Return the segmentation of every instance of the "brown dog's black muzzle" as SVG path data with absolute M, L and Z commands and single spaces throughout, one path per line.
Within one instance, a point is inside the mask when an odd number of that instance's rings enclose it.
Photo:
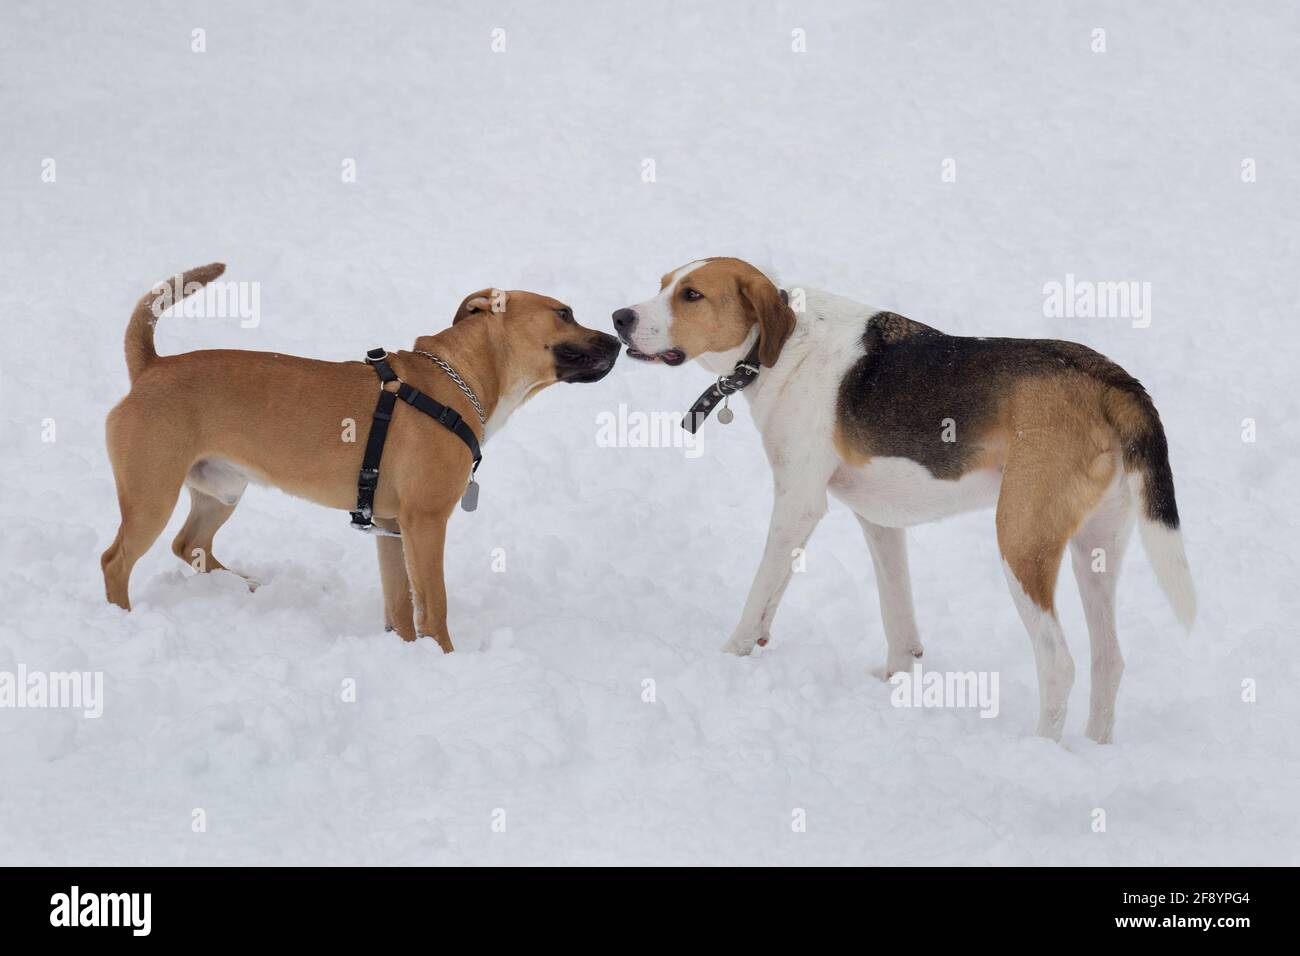
M 555 359 L 557 380 L 572 383 L 589 383 L 598 381 L 607 375 L 616 362 L 620 347 L 617 339 L 604 333 L 592 332 L 589 339 L 581 343 L 567 342 L 556 346 L 553 351 Z

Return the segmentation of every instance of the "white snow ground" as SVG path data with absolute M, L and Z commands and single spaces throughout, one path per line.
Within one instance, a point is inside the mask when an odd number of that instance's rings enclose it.
M 0 709 L 0 863 L 560 863 L 1183 864 L 1300 862 L 1295 478 L 1300 17 L 1294 5 L 960 3 L 315 4 L 300 14 L 255 3 L 7 3 L 0 10 L 0 312 L 3 318 L 0 669 L 103 671 L 104 715 L 96 721 L 67 710 Z M 383 634 L 374 547 L 339 514 L 256 488 L 218 538 L 218 556 L 266 583 L 252 594 L 231 574 L 193 575 L 169 553 L 182 511 L 134 571 L 132 614 L 104 603 L 98 558 L 118 524 L 102 420 L 128 387 L 120 340 L 130 307 L 156 278 L 219 258 L 231 279 L 261 283 L 261 323 L 167 317 L 159 326 L 162 353 L 226 345 L 346 360 L 445 326 L 462 294 L 487 285 L 550 291 L 599 328 L 614 308 L 647 297 L 663 271 L 704 254 L 735 254 L 775 265 L 783 275 L 899 311 L 956 333 L 1071 338 L 1105 351 L 1148 384 L 1164 417 L 1202 614 L 1193 633 L 1181 634 L 1135 539 L 1120 588 L 1121 641 L 1127 661 L 1114 746 L 1086 741 L 1087 637 L 1072 578 L 1062 570 L 1062 621 L 1080 669 L 1062 745 L 1033 737 L 1037 706 L 1031 651 L 1003 582 L 988 512 L 915 529 L 910 550 L 927 666 L 1001 674 L 1001 713 L 896 709 L 875 676 L 885 651 L 869 558 L 848 512 L 833 503 L 777 616 L 772 646 L 745 660 L 718 653 L 741 608 L 765 533 L 771 482 L 743 402 L 732 427 L 709 423 L 698 459 L 671 448 L 599 448 L 595 417 L 618 408 L 680 412 L 708 381 L 703 370 L 621 365 L 603 383 L 545 392 L 488 445 L 479 513 L 454 519 L 449 549 L 453 656 Z M 1153 321 L 1044 318 L 1043 284 L 1078 278 L 1151 282 Z M 807 53 L 791 52 L 793 29 L 806 29 Z M 344 159 L 356 159 L 357 182 L 340 182 Z

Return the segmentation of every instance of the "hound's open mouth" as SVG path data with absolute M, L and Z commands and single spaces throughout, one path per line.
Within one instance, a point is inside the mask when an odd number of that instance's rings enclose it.
M 661 362 L 670 366 L 680 365 L 685 361 L 686 355 L 679 349 L 672 349 L 653 354 L 643 353 L 629 345 L 625 353 L 631 358 L 650 363 Z

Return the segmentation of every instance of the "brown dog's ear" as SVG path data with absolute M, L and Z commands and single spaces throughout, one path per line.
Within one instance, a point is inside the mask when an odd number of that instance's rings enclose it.
M 505 291 L 493 288 L 489 288 L 471 294 L 462 301 L 453 319 L 453 325 L 470 315 L 481 312 L 505 312 L 507 303 L 507 295 Z
M 783 293 L 765 276 L 760 274 L 742 280 L 740 287 L 741 296 L 754 316 L 759 329 L 759 360 L 763 366 L 770 367 L 775 364 L 786 341 L 794 330 L 796 321 Z

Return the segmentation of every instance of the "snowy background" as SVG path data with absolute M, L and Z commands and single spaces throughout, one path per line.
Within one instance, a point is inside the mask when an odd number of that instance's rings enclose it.
M 0 710 L 0 863 L 575 863 L 1164 864 L 1300 863 L 1296 519 L 1300 16 L 1292 3 L 805 3 L 321 3 L 301 12 L 254 2 L 6 3 L 0 9 L 0 433 L 6 489 L 0 499 L 0 670 L 100 670 L 106 677 L 102 719 L 64 710 Z M 521 411 L 487 449 L 480 512 L 454 518 L 448 548 L 454 656 L 384 634 L 373 541 L 348 530 L 346 516 L 255 487 L 216 541 L 219 558 L 266 583 L 252 594 L 232 574 L 194 575 L 169 553 L 183 510 L 134 572 L 130 615 L 105 603 L 98 559 L 119 521 L 102 421 L 128 388 L 121 341 L 130 308 L 157 278 L 216 259 L 230 264 L 226 279 L 261 283 L 261 323 L 168 316 L 159 326 L 160 353 L 229 346 L 346 360 L 444 327 L 463 294 L 488 285 L 550 292 L 602 329 L 612 309 L 648 298 L 664 271 L 702 255 L 737 255 L 773 265 L 787 281 L 830 289 L 958 333 L 1073 338 L 1105 352 L 1143 380 L 1163 413 L 1202 617 L 1191 635 L 1180 632 L 1135 539 L 1118 592 L 1121 642 L 1127 662 L 1113 747 L 1086 741 L 1087 636 L 1072 576 L 1062 570 L 1060 614 L 1079 669 L 1063 744 L 1039 740 L 1032 653 L 1003 581 L 989 512 L 912 530 L 913 579 L 928 667 L 999 672 L 1002 712 L 896 710 L 875 676 L 886 653 L 870 562 L 853 518 L 834 502 L 783 602 L 770 647 L 742 660 L 718 652 L 738 617 L 765 535 L 771 480 L 743 401 L 730 428 L 709 422 L 698 459 L 677 448 L 600 448 L 596 416 L 619 408 L 680 413 L 709 381 L 703 369 L 620 365 L 599 385 L 554 387 Z M 1043 286 L 1066 277 L 1152 282 L 1152 321 L 1044 318 Z M 1092 833 L 1093 808 L 1107 811 L 1107 833 Z M 191 52 L 193 29 L 206 29 L 206 53 Z

